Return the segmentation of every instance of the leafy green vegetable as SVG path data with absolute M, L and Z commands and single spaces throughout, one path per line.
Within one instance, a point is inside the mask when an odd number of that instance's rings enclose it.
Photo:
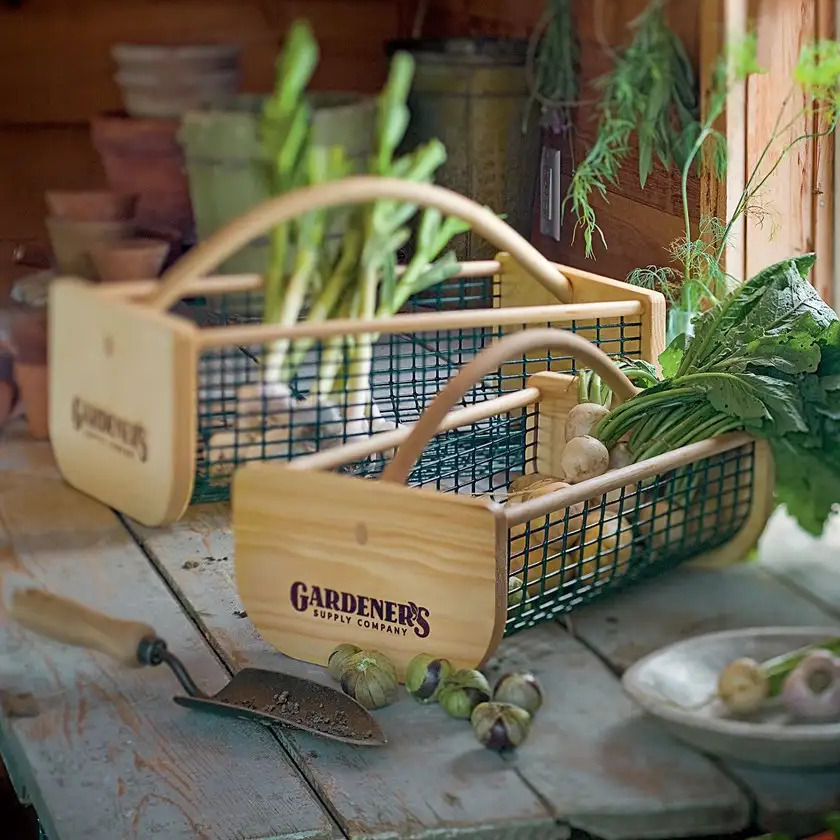
M 619 406 L 597 426 L 593 433 L 609 448 L 630 431 L 629 450 L 635 462 L 725 432 L 744 429 L 770 442 L 775 458 L 777 497 L 806 531 L 819 535 L 834 504 L 840 502 L 840 320 L 806 279 L 816 259 L 810 253 L 769 266 L 696 319 L 694 337 L 678 336 L 660 357 L 665 379 Z

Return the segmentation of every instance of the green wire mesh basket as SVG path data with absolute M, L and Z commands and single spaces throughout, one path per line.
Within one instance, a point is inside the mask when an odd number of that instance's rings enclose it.
M 375 646 L 404 665 L 426 644 L 409 634 L 392 636 L 385 604 L 410 604 L 436 635 L 432 652 L 472 667 L 484 659 L 502 637 L 541 623 L 689 560 L 717 563 L 738 559 L 753 546 L 772 509 L 772 463 L 766 444 L 739 433 L 690 445 L 570 486 L 561 479 L 566 417 L 578 400 L 577 365 L 593 368 L 612 389 L 614 404 L 636 390 L 595 344 L 567 330 L 538 329 L 518 332 L 488 345 L 447 383 L 410 429 L 378 435 L 364 446 L 349 443 L 332 450 L 293 459 L 286 467 L 276 464 L 249 465 L 237 472 L 233 509 L 238 589 L 246 609 L 268 640 L 286 654 L 323 664 L 336 642 Z M 572 360 L 576 370 L 562 373 L 543 370 L 527 376 L 521 386 L 481 403 L 463 403 L 464 396 L 491 374 L 538 347 Z M 320 610 L 286 597 L 295 585 L 319 587 L 319 591 L 359 593 L 369 604 L 325 640 L 322 620 L 338 622 L 341 602 L 320 596 Z M 368 465 L 374 452 L 388 459 L 374 481 Z
M 345 419 L 358 394 L 347 386 L 330 406 L 309 398 L 333 336 L 328 334 L 297 340 L 306 345 L 304 360 L 290 384 L 295 407 L 292 412 L 259 386 L 267 345 L 241 342 L 205 349 L 199 360 L 197 467 L 192 502 L 228 499 L 231 475 L 239 465 L 260 460 L 283 460 L 369 438 L 370 434 L 414 423 L 428 403 L 455 372 L 491 342 L 512 330 L 558 325 L 582 335 L 615 359 L 654 361 L 660 349 L 656 328 L 660 313 L 656 294 L 560 266 L 556 267 L 569 282 L 569 301 L 563 304 L 546 292 L 504 253 L 497 260 L 461 264 L 458 277 L 418 301 L 411 301 L 402 313 L 381 329 L 373 348 L 371 385 L 378 416 L 350 425 Z M 502 470 L 524 469 L 525 417 L 504 420 L 470 434 L 453 434 L 435 444 L 423 457 L 420 472 L 424 481 L 458 490 Z M 539 369 L 575 372 L 574 358 L 543 349 L 526 354 L 478 382 L 459 404 L 472 405 L 523 387 L 530 373 Z M 258 326 L 262 311 L 261 291 L 208 297 L 192 306 L 192 316 L 205 327 Z M 460 453 L 481 453 L 467 480 L 458 469 Z M 382 468 L 382 458 L 372 458 L 356 468 L 369 476 Z M 353 338 L 350 329 L 341 338 Z

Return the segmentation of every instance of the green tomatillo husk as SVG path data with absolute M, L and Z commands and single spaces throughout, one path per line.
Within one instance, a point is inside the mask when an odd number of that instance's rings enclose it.
M 520 605 L 524 599 L 524 581 L 519 577 L 514 575 L 509 577 L 508 582 L 508 607 L 516 607 Z
M 344 692 L 368 709 L 379 708 L 390 704 L 396 699 L 398 687 L 397 673 L 393 665 L 385 655 L 377 651 L 362 650 L 349 658 L 346 662 L 341 678 L 341 686 Z
M 478 740 L 488 749 L 499 751 L 516 748 L 526 740 L 530 731 L 531 717 L 527 711 L 513 704 L 493 701 L 482 703 L 475 707 L 471 715 L 471 724 Z
M 410 662 L 406 670 L 405 681 L 406 690 L 414 699 L 422 703 L 431 703 L 437 700 L 440 689 L 452 672 L 452 665 L 447 659 L 438 658 L 428 654 L 418 654 Z
M 455 718 L 468 719 L 476 706 L 490 699 L 491 691 L 489 684 L 483 674 L 476 670 L 464 669 L 455 672 L 445 681 L 438 694 L 438 702 L 448 714 Z
M 543 702 L 543 693 L 541 685 L 535 675 L 529 672 L 518 672 L 503 674 L 496 683 L 493 694 L 493 700 L 504 703 L 511 703 L 523 709 L 532 715 L 540 708 Z
M 328 670 L 332 677 L 337 681 L 341 680 L 347 661 L 353 656 L 362 650 L 358 646 L 350 644 L 341 644 L 332 651 L 328 659 Z

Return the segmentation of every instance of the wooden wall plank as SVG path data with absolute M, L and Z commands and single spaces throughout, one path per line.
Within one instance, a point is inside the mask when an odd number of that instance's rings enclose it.
M 666 170 L 658 160 L 643 190 L 639 182 L 637 148 L 633 141 L 630 154 L 620 168 L 618 184 L 607 189 L 608 206 L 596 196 L 591 201 L 607 242 L 607 249 L 599 242 L 594 246 L 595 262 L 585 257 L 579 230 L 573 237 L 575 218 L 571 212 L 567 213 L 560 243 L 539 233 L 539 218 L 535 212 L 534 241 L 541 250 L 554 260 L 623 279 L 631 269 L 651 264 L 666 265 L 670 259 L 665 249 L 684 232 L 679 172 Z M 627 27 L 646 7 L 644 0 L 580 0 L 574 6 L 581 38 L 581 101 L 585 104 L 575 110 L 574 162 L 583 159 L 594 141 L 597 130 L 597 113 L 593 104 L 600 98 L 593 82 L 612 67 L 611 48 L 629 41 L 631 34 Z M 702 0 L 690 0 L 669 7 L 669 23 L 683 40 L 690 58 L 698 65 L 700 50 L 699 17 Z M 562 135 L 546 134 L 546 144 L 564 152 L 565 191 L 574 164 L 568 152 L 568 139 Z M 700 178 L 691 175 L 688 191 L 692 222 L 698 221 L 701 201 Z
M 43 222 L 46 211 L 43 191 L 54 188 L 65 189 L 93 188 L 105 185 L 105 177 L 98 157 L 91 144 L 89 128 L 85 124 L 69 126 L 0 126 L 0 160 L 2 167 L 0 178 L 0 239 L 13 242 L 18 239 L 39 239 L 46 242 L 46 233 Z
M 836 159 L 834 137 L 828 136 L 816 140 L 812 210 L 812 222 L 814 247 L 818 257 L 813 273 L 812 281 L 823 299 L 831 305 L 836 305 L 834 282 L 838 252 L 835 240 L 835 210 L 834 191 Z M 816 39 L 835 39 L 837 35 L 836 0 L 817 0 L 816 15 Z M 815 125 L 815 131 L 821 130 L 820 126 Z
M 793 71 L 803 45 L 813 40 L 816 32 L 816 3 L 812 0 L 751 0 L 750 12 L 758 40 L 758 60 L 767 72 L 750 76 L 747 82 L 748 123 L 747 138 L 747 176 L 756 168 L 780 118 L 782 127 L 794 120 L 791 128 L 774 143 L 765 161 L 758 170 L 757 184 L 776 162 L 779 153 L 793 138 L 812 130 L 806 117 L 797 117 L 804 107 L 804 97 L 793 85 Z M 746 275 L 750 277 L 773 262 L 812 250 L 815 244 L 813 226 L 814 142 L 799 142 L 785 157 L 763 187 L 747 217 Z
M 382 84 L 387 66 L 383 43 L 398 34 L 400 7 L 389 0 L 285 0 L 276 4 L 257 0 L 178 0 L 169 3 L 158 0 L 86 0 L 76 3 L 42 0 L 14 10 L 0 9 L 0 123 L 81 122 L 102 111 L 121 108 L 119 91 L 113 78 L 115 67 L 109 51 L 112 44 L 123 40 L 155 43 L 229 41 L 241 44 L 245 91 L 267 91 L 273 87 L 275 58 L 285 30 L 295 17 L 305 17 L 313 24 L 323 56 L 312 87 L 374 91 Z
M 168 668 L 128 669 L 101 655 L 43 640 L 10 622 L 0 606 L 0 687 L 9 692 L 33 692 L 38 706 L 38 716 L 0 720 L 0 744 L 16 786 L 30 797 L 51 840 L 137 840 L 155 835 L 174 840 L 249 838 L 306 838 L 329 840 L 341 834 L 269 730 L 257 724 L 188 710 L 171 701 L 181 688 Z M 5 430 L 0 447 L 0 580 L 9 572 L 24 573 L 37 584 L 115 615 L 151 622 L 183 661 L 202 690 L 216 692 L 230 677 L 114 513 L 68 486 L 59 477 L 46 443 L 35 443 L 20 428 Z

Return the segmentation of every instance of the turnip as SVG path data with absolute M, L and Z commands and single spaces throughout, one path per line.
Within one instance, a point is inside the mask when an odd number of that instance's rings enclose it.
M 599 404 L 591 402 L 586 402 L 574 406 L 567 415 L 565 426 L 565 438 L 567 442 L 579 437 L 590 436 L 593 428 L 597 423 L 609 414 L 609 409 Z
M 560 465 L 567 482 L 574 484 L 603 475 L 609 467 L 609 451 L 599 440 L 591 436 L 585 435 L 567 441 L 561 454 Z
M 564 582 L 576 580 L 584 584 L 591 584 L 608 580 L 625 572 L 629 564 L 632 551 L 632 530 L 628 519 L 619 516 L 616 508 L 607 508 L 603 513 L 599 510 L 588 512 L 583 533 L 581 537 L 579 550 L 567 555 L 564 576 Z
M 581 536 L 583 503 L 575 503 L 566 508 L 562 508 L 547 515 L 535 518 L 526 523 L 512 526 L 510 530 L 511 551 L 515 556 L 511 564 L 510 574 L 522 576 L 528 583 L 528 595 L 535 595 L 559 585 L 564 553 L 576 546 Z M 523 490 L 509 496 L 508 502 L 527 501 L 570 486 L 565 482 L 543 476 L 544 480 L 534 481 Z
M 786 679 L 781 694 L 782 700 L 789 711 L 798 719 L 813 722 L 826 722 L 840 719 L 840 660 L 827 650 L 817 650 L 807 655 Z
M 813 698 L 800 699 L 804 691 L 799 683 L 826 661 L 824 656 L 833 657 L 840 653 L 840 638 L 834 638 L 822 643 L 807 646 L 760 663 L 750 657 L 741 657 L 727 664 L 719 674 L 716 693 L 706 700 L 701 706 L 716 698 L 720 699 L 731 713 L 738 715 L 747 715 L 757 712 L 766 700 L 782 695 L 795 672 L 800 672 L 788 690 L 788 702 L 794 704 L 802 702 L 804 708 Z M 817 653 L 821 655 L 803 671 L 798 671 L 802 665 Z
M 636 491 L 636 485 L 626 485 L 625 487 L 612 490 L 605 494 L 593 497 L 589 501 L 590 505 L 600 507 L 607 505 L 613 505 L 619 502 L 623 494 L 625 498 L 631 497 Z M 608 471 L 624 468 L 632 463 L 632 457 L 625 443 L 618 443 L 610 450 L 609 455 Z
M 758 711 L 770 693 L 770 684 L 766 671 L 753 659 L 744 657 L 735 660 L 727 665 L 719 675 L 717 690 L 717 694 L 731 712 L 738 714 L 749 714 Z

